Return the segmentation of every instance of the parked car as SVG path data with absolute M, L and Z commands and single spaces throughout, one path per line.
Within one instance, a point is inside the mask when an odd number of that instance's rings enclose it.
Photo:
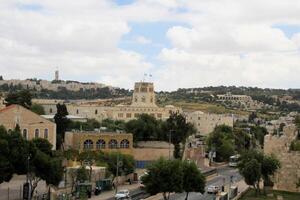
M 218 186 L 210 185 L 209 187 L 208 185 L 207 193 L 212 194 L 210 193 L 214 194 L 218 193 L 220 189 Z
M 129 190 L 126 189 L 118 191 L 116 195 L 115 194 L 115 199 L 117 200 L 126 199 L 130 198 L 130 195 Z

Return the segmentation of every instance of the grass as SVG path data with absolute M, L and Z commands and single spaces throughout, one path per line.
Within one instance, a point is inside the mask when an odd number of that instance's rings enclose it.
M 271 194 L 273 193 L 273 196 L 269 196 L 261 195 L 255 196 L 255 191 L 254 189 L 250 189 L 240 200 L 277 200 L 278 195 L 283 197 L 283 200 L 300 200 L 300 193 L 295 193 L 283 191 L 280 191 L 272 190 L 266 193 Z

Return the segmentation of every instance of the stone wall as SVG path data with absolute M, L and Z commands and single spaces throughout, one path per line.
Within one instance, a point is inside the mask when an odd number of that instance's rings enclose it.
M 264 145 L 264 153 L 268 154 L 272 154 L 276 156 L 279 160 L 281 164 L 281 168 L 277 171 L 273 178 L 274 184 L 274 189 L 289 191 L 295 192 L 299 192 L 300 188 L 296 188 L 296 184 L 300 176 L 300 152 L 290 151 L 290 144 L 297 136 L 298 131 L 295 125 L 289 125 L 284 128 L 282 136 L 272 135 L 266 135 Z

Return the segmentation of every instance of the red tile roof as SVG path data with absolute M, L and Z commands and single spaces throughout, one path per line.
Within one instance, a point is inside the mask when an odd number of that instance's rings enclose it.
M 11 104 L 13 105 L 10 105 L 0 110 L 0 112 L 4 112 L 17 106 L 16 104 Z

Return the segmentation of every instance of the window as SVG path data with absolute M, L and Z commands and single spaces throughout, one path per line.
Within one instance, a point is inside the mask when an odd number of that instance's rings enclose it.
M 35 129 L 35 138 L 38 138 L 39 136 L 39 129 Z
M 46 129 L 48 128 L 44 129 L 44 139 L 48 139 L 48 129 Z
M 96 149 L 105 149 L 105 141 L 101 139 L 99 139 L 96 143 Z
M 136 118 L 140 115 L 138 113 L 134 113 L 134 117 Z
M 162 114 L 160 113 L 158 113 L 157 116 L 158 118 L 162 118 Z
M 129 141 L 127 139 L 123 139 L 125 140 L 122 140 L 120 144 L 120 148 L 129 148 Z
M 83 149 L 85 150 L 89 150 L 93 149 L 93 141 L 89 139 L 87 140 L 85 140 L 83 145 Z
M 141 92 L 147 92 L 147 87 L 142 87 L 141 90 Z
M 95 115 L 99 114 L 98 113 L 97 109 L 96 111 L 95 109 Z
M 51 107 L 49 111 L 51 114 L 53 111 Z
M 114 139 L 113 139 L 109 141 L 109 148 L 114 149 L 118 147 L 118 142 Z
M 143 96 L 141 99 L 142 102 L 145 102 L 146 100 L 147 99 Z
M 127 113 L 126 116 L 126 118 L 131 118 L 131 113 Z
M 76 113 L 77 114 L 79 114 L 79 110 L 77 108 Z
M 23 129 L 23 136 L 26 140 L 27 138 L 27 129 Z
M 123 118 L 123 113 L 118 113 L 118 118 Z

